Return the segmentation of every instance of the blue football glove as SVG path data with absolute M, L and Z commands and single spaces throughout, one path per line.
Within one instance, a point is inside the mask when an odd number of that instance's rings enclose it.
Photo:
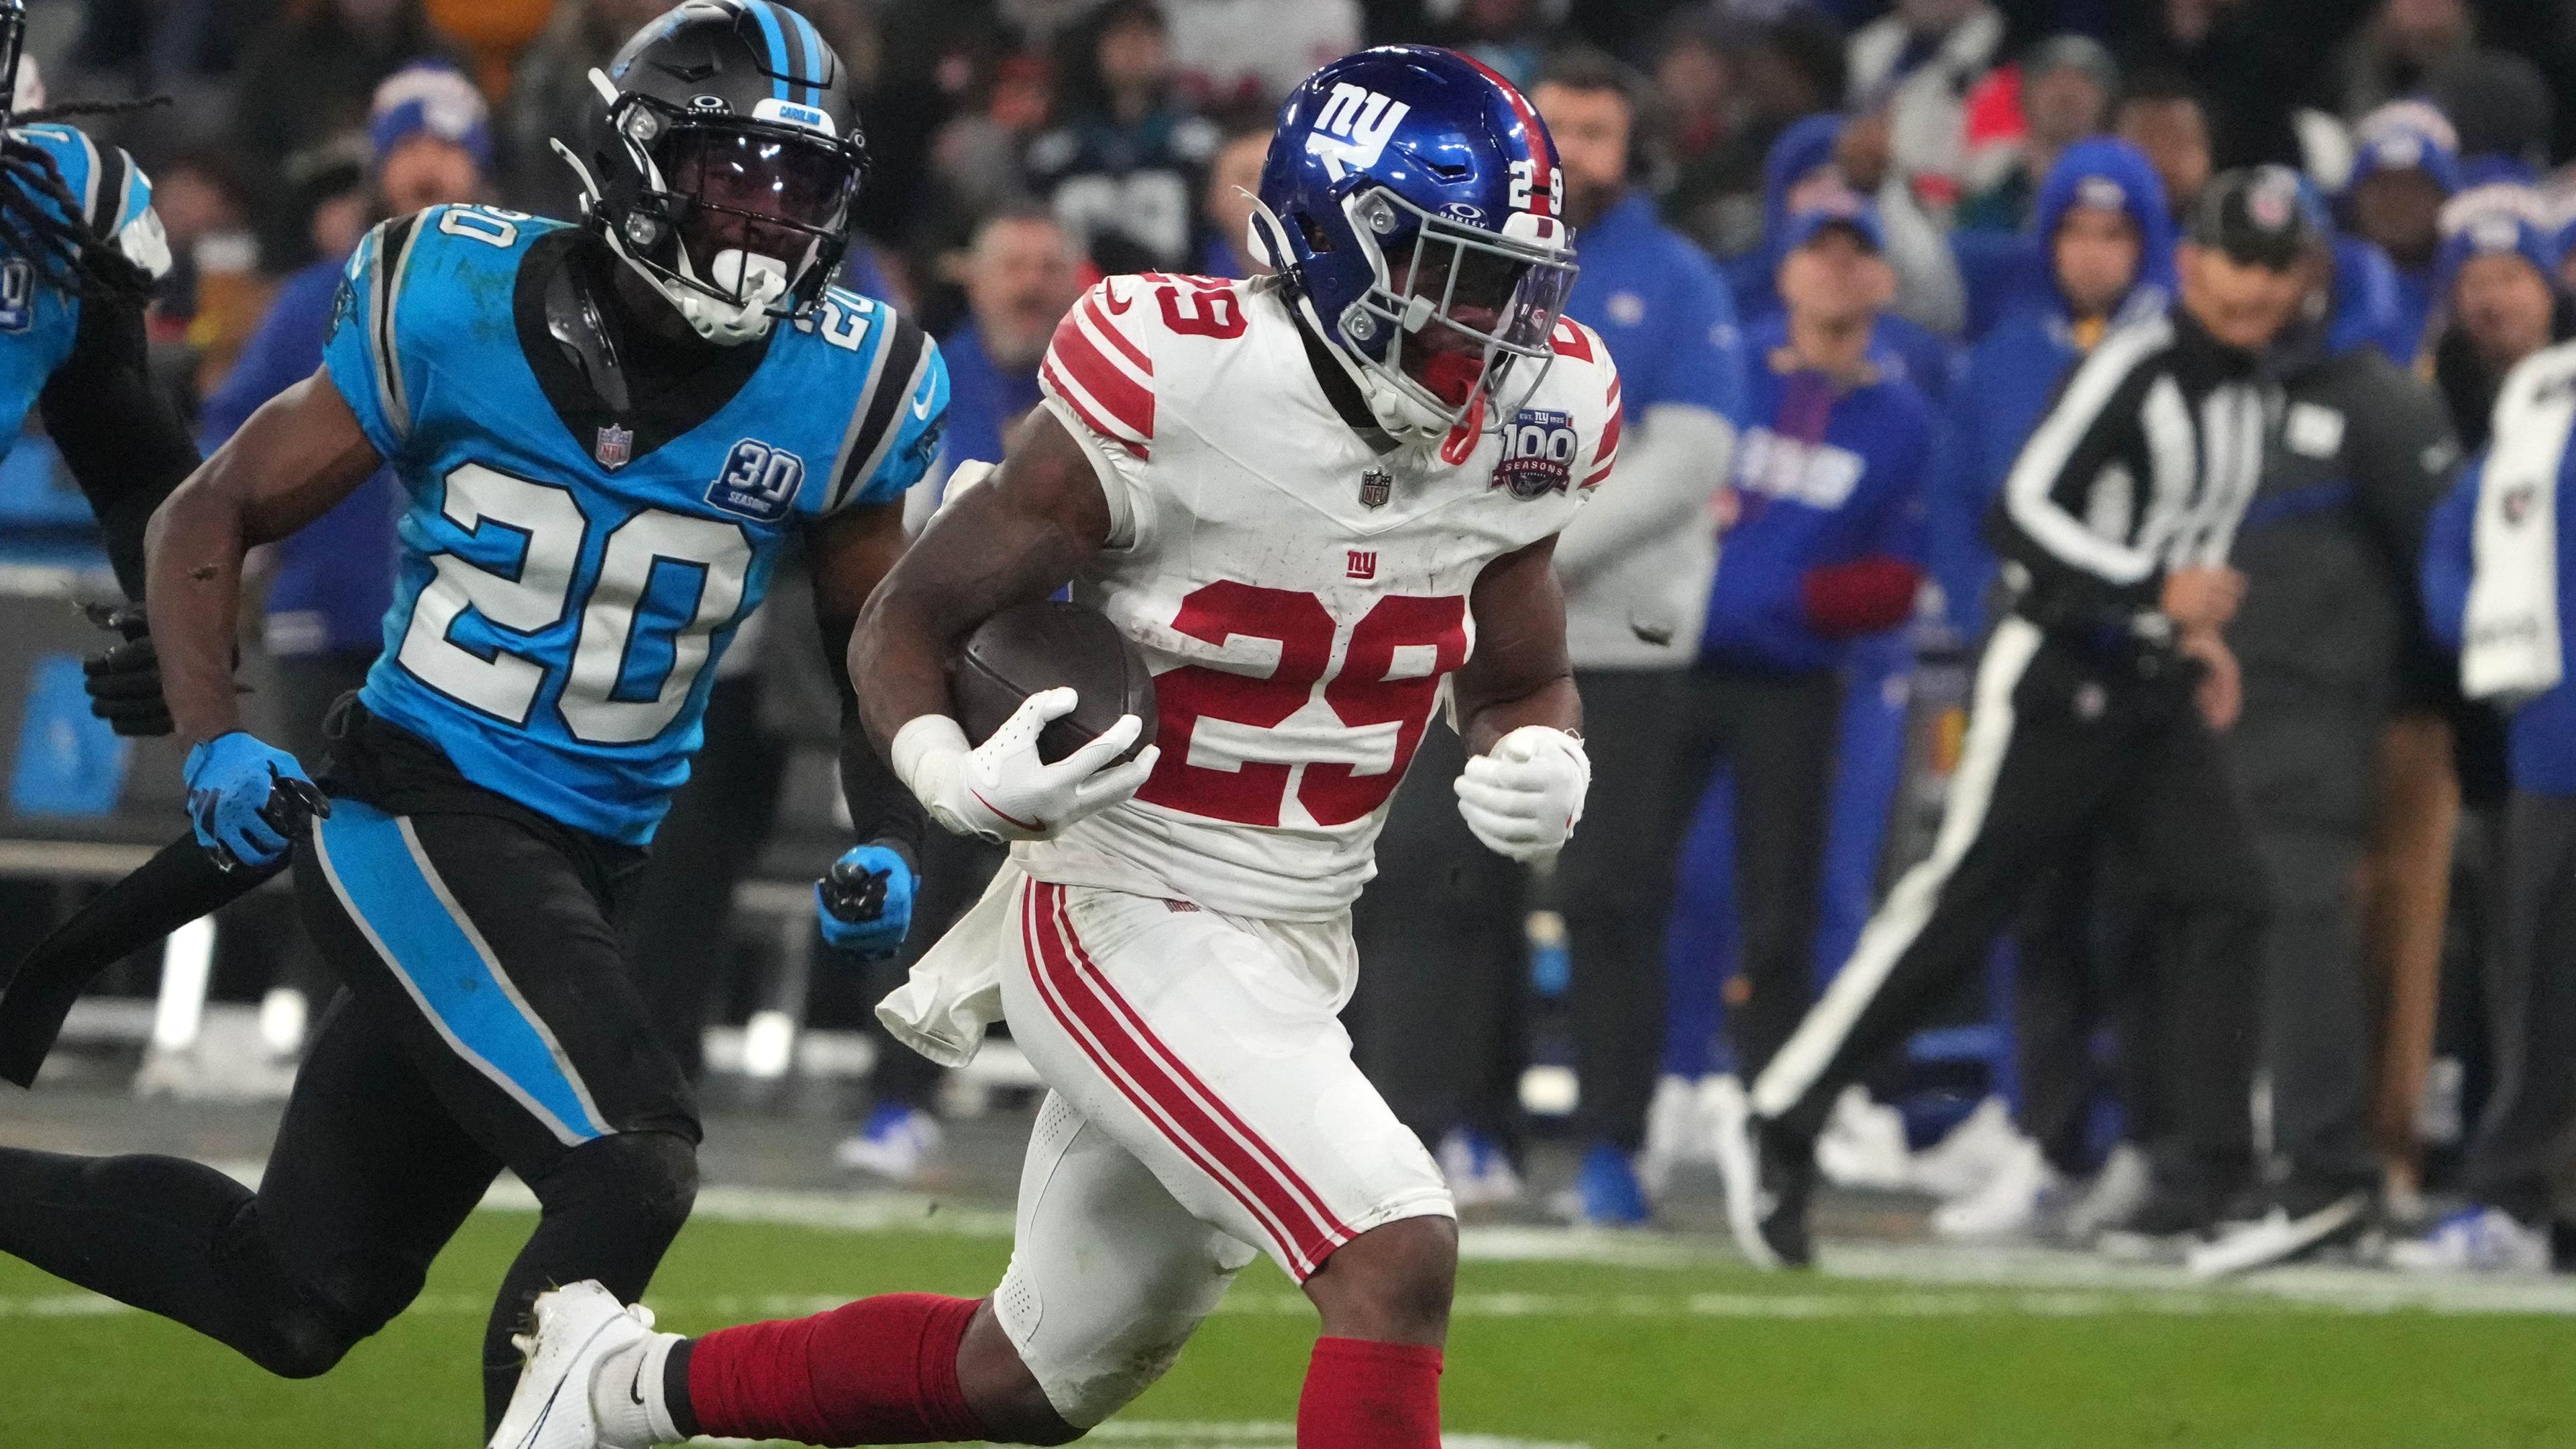
M 293 840 L 303 838 L 313 818 L 329 816 L 328 801 L 293 757 L 242 731 L 233 731 L 191 748 L 183 765 L 195 838 L 225 871 L 245 867 L 263 870 L 280 863 Z
M 901 853 L 887 846 L 871 844 L 854 847 L 839 858 L 815 887 L 821 933 L 828 945 L 866 957 L 885 957 L 899 950 L 908 932 L 916 888 L 915 871 Z

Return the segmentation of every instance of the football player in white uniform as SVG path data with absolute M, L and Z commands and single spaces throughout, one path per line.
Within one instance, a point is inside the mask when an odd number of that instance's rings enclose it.
M 1046 404 L 1013 435 L 999 473 L 956 496 L 876 593 L 851 649 L 869 728 L 906 782 L 945 827 L 1015 842 L 1011 864 L 880 1014 L 926 1055 L 961 1064 L 999 1017 L 1049 1085 L 1021 1178 L 1014 1260 L 987 1300 L 891 1294 L 817 1316 L 680 1339 L 588 1284 L 540 1300 L 529 1368 L 497 1446 L 629 1449 L 699 1433 L 844 1445 L 951 1439 L 1063 1443 L 1099 1423 L 1153 1383 L 1254 1254 L 1266 1251 L 1312 1299 L 1323 1321 L 1297 1417 L 1300 1449 L 1438 1449 L 1438 1382 L 1456 1261 L 1455 1211 L 1433 1160 L 1357 1070 L 1338 1018 L 1356 973 L 1348 921 L 1389 798 L 1443 700 L 1472 757 L 1455 786 L 1462 814 L 1492 850 L 1528 860 L 1561 847 L 1579 818 L 1588 777 L 1552 559 L 1555 536 L 1612 467 L 1619 431 L 1618 378 L 1599 337 L 1559 316 L 1574 269 L 1551 144 L 1529 104 L 1500 77 L 1451 51 L 1391 46 L 1335 61 L 1289 96 L 1265 168 L 1251 242 L 1277 273 L 1254 283 L 1155 275 L 1114 277 L 1093 288 L 1058 330 L 1041 374 Z M 986 617 L 1067 584 L 1135 642 L 1157 674 L 1158 743 L 1120 764 L 1140 730 L 1132 716 L 1057 764 L 1040 763 L 1037 733 L 1075 704 L 1071 690 L 1041 692 L 979 747 L 954 720 L 944 669 L 955 643 Z

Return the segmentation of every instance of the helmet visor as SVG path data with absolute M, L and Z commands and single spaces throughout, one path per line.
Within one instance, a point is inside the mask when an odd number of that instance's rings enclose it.
M 1354 230 L 1373 248 L 1386 233 L 1398 233 L 1377 259 L 1381 281 L 1357 306 L 1393 334 L 1386 360 L 1445 408 L 1463 413 L 1479 388 L 1494 392 L 1515 372 L 1514 359 L 1551 357 L 1550 338 L 1579 270 L 1566 249 L 1511 237 L 1423 211 L 1401 197 L 1381 190 L 1355 207 Z M 1516 370 L 1534 386 L 1543 367 Z M 1409 240 L 1399 233 L 1411 222 Z
M 800 273 L 817 248 L 845 228 L 856 179 L 856 165 L 844 151 L 819 140 L 807 140 L 764 128 L 693 125 L 674 128 L 656 160 L 676 201 L 680 235 L 702 277 L 720 253 L 730 250 L 776 259 L 792 273 Z

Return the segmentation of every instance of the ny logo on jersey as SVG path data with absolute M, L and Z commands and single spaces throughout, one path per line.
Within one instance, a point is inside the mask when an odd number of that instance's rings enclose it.
M 708 490 L 706 501 L 719 509 L 759 522 L 775 522 L 785 517 L 792 507 L 806 470 L 801 456 L 747 437 L 734 445 L 724 469 Z
M 1376 164 L 1396 129 L 1410 109 L 1407 103 L 1395 102 L 1386 96 L 1346 82 L 1337 84 L 1318 115 L 1305 143 L 1308 154 L 1322 157 L 1334 181 L 1342 180 L 1347 168 L 1366 168 Z
M 32 323 L 35 273 L 31 265 L 24 258 L 11 257 L 0 263 L 0 333 L 23 333 Z
M 1354 550 L 1347 550 L 1346 577 L 1352 580 L 1369 581 L 1376 579 L 1378 553 L 1374 550 Z
M 1558 410 L 1521 409 L 1513 423 L 1503 430 L 1504 453 L 1492 476 L 1492 486 L 1507 488 L 1513 498 L 1526 501 L 1567 490 L 1571 480 L 1571 467 L 1579 442 L 1569 414 Z
M 1865 461 L 1858 453 L 1832 444 L 1807 441 L 1758 426 L 1745 431 L 1737 452 L 1736 481 L 1739 490 L 1829 511 L 1843 507 L 1865 472 Z

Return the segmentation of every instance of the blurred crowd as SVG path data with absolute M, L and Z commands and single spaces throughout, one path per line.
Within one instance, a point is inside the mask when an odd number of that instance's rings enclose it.
M 1526 88 L 1557 137 L 1583 269 L 1570 311 L 1609 341 L 1628 391 L 1622 470 L 1559 550 L 1598 777 L 1577 848 L 1535 879 L 1476 848 L 1447 806 L 1456 740 L 1432 740 L 1397 802 L 1360 927 L 1371 970 L 1350 1019 L 1366 1064 L 1472 1205 L 1514 1199 L 1532 1122 L 1560 1123 L 1582 1153 L 1563 1213 L 1608 1225 L 1650 1221 L 1656 1194 L 1706 1156 L 1707 1122 L 1846 958 L 1886 880 L 1928 849 L 1998 581 L 1979 523 L 2063 376 L 2110 328 L 2167 303 L 2177 222 L 2217 171 L 2266 161 L 2294 167 L 2327 234 L 2306 316 L 2271 360 L 2290 397 L 2233 556 L 2245 599 L 2228 635 L 2245 677 L 2230 747 L 2271 877 L 2257 1119 L 2271 1175 L 2364 1186 L 2401 1225 L 2443 1200 L 2495 1214 L 2447 1266 L 2544 1266 L 2575 1091 L 2576 1024 L 2533 1025 L 2554 985 L 2492 929 L 2510 895 L 2512 800 L 2576 793 L 2560 750 L 2463 691 L 2419 581 L 2428 530 L 2515 364 L 2576 331 L 2576 173 L 2550 169 L 2576 149 L 2576 23 L 2552 7 L 2446 0 L 1294 0 L 794 0 L 861 76 L 872 169 L 846 282 L 912 312 L 942 341 L 956 387 L 947 458 L 997 458 L 1057 320 L 1096 275 L 1149 270 L 1245 275 L 1244 231 L 1278 96 L 1317 64 L 1369 42 L 1452 44 Z M 571 218 L 579 195 L 552 142 L 580 136 L 597 68 L 664 0 L 48 0 L 29 42 L 50 99 L 143 103 L 83 122 L 147 169 L 177 262 L 155 313 L 156 356 L 211 446 L 318 361 L 338 266 L 373 219 L 459 199 Z M 1836 1181 L 1936 1193 L 1942 1234 L 2094 1240 L 2136 1209 L 2147 1170 L 2137 1149 L 2179 1090 L 2157 1067 L 2157 914 L 2114 839 L 2064 863 L 1997 953 L 1990 986 L 1843 1101 L 1819 1151 Z M 667 827 L 648 956 L 683 1036 L 733 998 L 717 980 L 730 891 L 778 809 L 782 674 L 821 669 L 768 642 L 730 654 L 698 779 Z M 317 751 L 321 706 L 364 673 L 389 595 L 394 485 L 383 478 L 268 559 L 262 653 L 284 747 Z M 845 1160 L 902 1180 L 937 1161 L 937 1071 L 888 1050 Z M 958 843 L 931 861 L 917 940 L 973 899 L 985 853 Z M 281 947 L 290 987 L 317 968 Z

